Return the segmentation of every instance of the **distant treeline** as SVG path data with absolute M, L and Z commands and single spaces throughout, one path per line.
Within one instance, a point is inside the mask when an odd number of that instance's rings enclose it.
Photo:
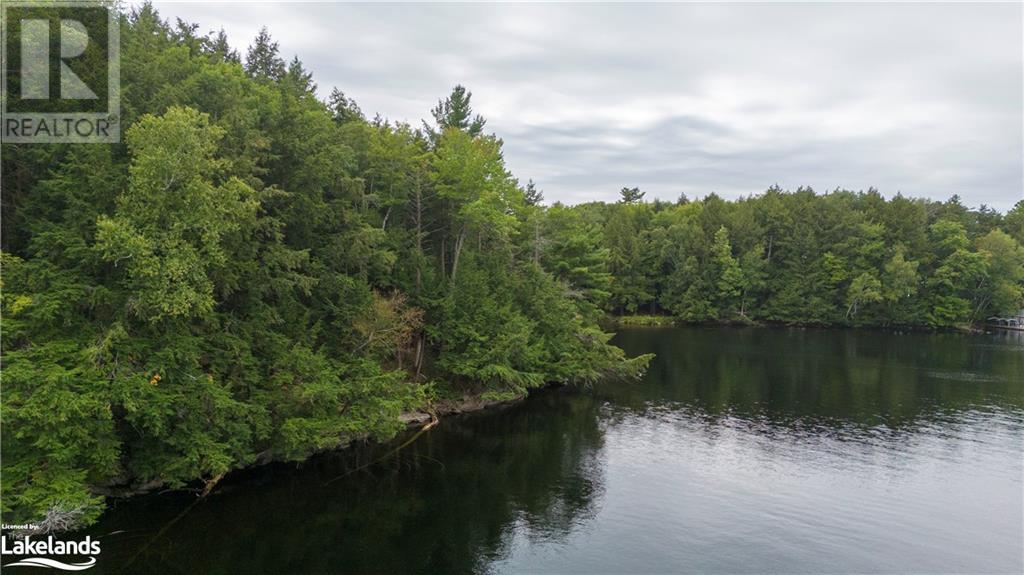
M 940 203 L 863 193 L 769 192 L 731 203 L 711 195 L 699 202 L 645 203 L 641 191 L 627 188 L 620 203 L 544 207 L 539 189 L 516 180 L 504 166 L 500 141 L 471 110 L 471 93 L 457 86 L 421 127 L 365 118 L 356 104 L 336 88 L 324 103 L 299 59 L 285 62 L 265 30 L 240 58 L 221 32 L 204 36 L 187 23 L 168 24 L 146 4 L 121 17 L 122 144 L 3 146 L 3 507 L 5 523 L 39 522 L 44 513 L 83 524 L 96 519 L 109 487 L 212 486 L 225 472 L 260 461 L 299 458 L 364 437 L 387 439 L 400 429 L 399 414 L 467 394 L 510 399 L 547 382 L 585 382 L 608 376 L 636 376 L 649 358 L 628 359 L 596 325 L 606 313 L 668 312 L 686 321 L 756 321 L 856 325 L 961 325 L 1020 304 L 1024 203 L 1006 215 L 966 209 L 955 200 Z
M 995 314 L 1017 313 L 1024 297 L 1024 200 L 1004 216 L 989 208 L 968 209 L 955 197 L 943 202 L 897 196 L 888 201 L 873 189 L 866 192 L 835 191 L 821 196 L 806 188 L 789 193 L 774 187 L 759 195 L 728 202 L 712 194 L 699 201 L 643 203 L 643 193 L 634 188 L 623 189 L 618 204 L 593 203 L 569 207 L 556 205 L 546 210 L 541 237 L 541 263 L 601 308 L 615 314 L 665 313 L 685 322 L 763 322 L 810 325 L 964 327 Z

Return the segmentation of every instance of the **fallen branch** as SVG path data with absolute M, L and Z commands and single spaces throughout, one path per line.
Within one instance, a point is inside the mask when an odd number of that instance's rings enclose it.
M 437 424 L 440 420 L 435 414 L 431 413 L 432 420 L 420 429 L 409 439 L 383 455 L 379 458 L 329 480 L 324 483 L 325 486 L 330 484 L 367 467 L 371 466 L 386 459 L 400 450 L 411 444 L 422 435 Z
M 201 493 L 200 498 L 205 498 L 215 487 L 219 482 L 225 475 L 224 471 L 211 479 L 204 481 L 204 487 Z

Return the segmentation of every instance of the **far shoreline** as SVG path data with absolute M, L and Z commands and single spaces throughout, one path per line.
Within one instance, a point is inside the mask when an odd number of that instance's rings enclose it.
M 978 323 L 958 326 L 898 325 L 882 325 L 866 324 L 862 325 L 844 324 L 796 323 L 756 321 L 717 321 L 689 322 L 671 315 L 655 314 L 637 314 L 633 315 L 607 315 L 602 320 L 604 328 L 611 330 L 641 328 L 721 327 L 732 328 L 759 328 L 776 329 L 780 328 L 808 330 L 875 330 L 898 333 L 905 332 L 978 334 L 1009 332 L 1024 332 L 1023 330 Z

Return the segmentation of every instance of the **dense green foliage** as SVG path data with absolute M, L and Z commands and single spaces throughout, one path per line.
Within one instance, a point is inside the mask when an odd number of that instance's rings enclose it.
M 544 215 L 533 186 L 521 187 L 504 166 L 499 138 L 483 133 L 484 119 L 472 114 L 471 94 L 460 86 L 439 104 L 426 131 L 377 119 L 368 122 L 352 99 L 335 89 L 326 103 L 317 99 L 312 78 L 297 58 L 286 64 L 266 30 L 249 47 L 244 63 L 221 33 L 203 37 L 188 24 L 167 25 L 148 5 L 121 17 L 123 145 L 5 145 L 3 152 L 3 509 L 8 523 L 35 521 L 48 509 L 85 509 L 86 522 L 99 514 L 104 487 L 211 484 L 230 469 L 272 459 L 297 459 L 362 438 L 389 438 L 401 428 L 401 412 L 429 408 L 434 398 L 467 394 L 504 399 L 549 382 L 589 382 L 601 377 L 637 375 L 649 357 L 628 360 L 596 326 L 600 311 L 590 300 L 574 297 L 571 274 L 555 276 L 540 260 L 534 243 Z
M 603 238 L 589 239 L 607 251 L 599 262 L 588 262 L 585 281 L 604 283 L 603 271 L 611 271 L 610 296 L 603 306 L 615 314 L 668 313 L 683 322 L 760 322 L 819 325 L 962 327 L 994 315 L 1016 313 L 1024 301 L 1024 200 L 1004 216 L 988 208 L 969 210 L 955 197 L 945 203 L 897 196 L 888 201 L 875 190 L 857 193 L 838 190 L 821 196 L 806 188 L 789 193 L 774 187 L 759 195 L 728 202 L 712 194 L 700 201 L 642 203 L 642 194 L 635 189 L 622 189 L 622 200 L 615 205 L 589 204 L 566 208 L 555 206 L 548 213 L 576 223 L 552 230 L 551 246 L 572 245 L 577 234 L 603 232 Z M 562 275 L 572 283 L 573 275 Z

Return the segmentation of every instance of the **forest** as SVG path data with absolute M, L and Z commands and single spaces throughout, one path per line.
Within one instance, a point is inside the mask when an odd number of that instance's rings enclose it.
M 265 28 L 241 55 L 221 31 L 204 35 L 192 23 L 164 21 L 149 4 L 121 13 L 121 145 L 3 145 L 3 468 L 2 501 L 5 523 L 21 523 L 63 513 L 75 527 L 95 522 L 111 489 L 209 488 L 230 471 L 270 460 L 294 461 L 362 439 L 387 440 L 405 427 L 398 416 L 462 397 L 511 400 L 545 384 L 583 384 L 607 377 L 632 378 L 642 373 L 650 357 L 628 358 L 610 342 L 609 318 L 647 314 L 685 323 L 713 323 L 961 328 L 1020 307 L 1024 289 L 1024 200 L 1007 213 L 964 207 L 956 197 L 943 202 L 866 192 L 769 189 L 731 202 L 717 196 L 650 202 L 638 188 L 609 183 L 621 196 L 617 203 L 546 204 L 538 186 L 516 179 L 505 166 L 501 140 L 473 110 L 470 91 L 459 85 L 437 103 L 421 127 L 364 116 L 356 102 L 336 87 L 322 102 L 312 76 L 297 57 L 287 61 Z

